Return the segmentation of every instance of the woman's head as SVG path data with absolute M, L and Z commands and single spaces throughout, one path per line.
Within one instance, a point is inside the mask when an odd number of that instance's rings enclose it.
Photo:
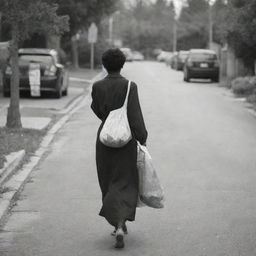
M 102 56 L 102 63 L 104 67 L 107 71 L 109 73 L 118 72 L 122 69 L 124 64 L 126 60 L 126 58 L 122 51 L 120 49 L 116 48 L 117 49 L 110 49 L 104 52 Z

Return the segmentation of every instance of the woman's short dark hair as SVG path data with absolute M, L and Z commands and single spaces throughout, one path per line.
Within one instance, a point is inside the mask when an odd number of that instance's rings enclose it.
M 109 72 L 116 72 L 121 70 L 126 60 L 126 58 L 122 51 L 120 49 L 116 48 L 117 49 L 110 49 L 104 52 L 102 56 L 102 63 L 105 69 Z

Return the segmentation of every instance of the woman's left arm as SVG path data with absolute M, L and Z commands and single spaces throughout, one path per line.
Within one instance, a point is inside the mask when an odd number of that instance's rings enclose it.
M 141 144 L 145 144 L 147 139 L 148 134 L 146 128 L 144 121 L 144 120 L 140 105 L 137 87 L 138 86 L 134 83 L 133 83 L 130 91 L 128 105 L 128 111 L 127 109 L 128 118 L 131 130 L 134 135 L 136 140 L 138 140 Z
M 95 87 L 95 83 L 92 87 L 92 90 L 91 95 L 92 99 L 91 108 L 97 117 L 100 119 L 102 118 L 99 110 L 99 106 L 98 104 L 96 91 Z

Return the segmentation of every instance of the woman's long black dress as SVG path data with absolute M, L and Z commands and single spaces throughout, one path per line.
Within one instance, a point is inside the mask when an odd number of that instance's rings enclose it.
M 128 144 L 121 148 L 111 148 L 102 144 L 99 139 L 99 135 L 102 127 L 110 111 L 119 108 L 123 105 L 125 99 L 128 83 L 126 79 L 119 74 L 110 74 L 105 78 L 93 84 L 92 92 L 92 102 L 91 107 L 94 112 L 102 121 L 98 131 L 96 146 L 96 160 L 99 183 L 102 193 L 102 200 L 103 204 L 99 214 L 104 217 L 112 225 L 117 227 L 118 223 L 128 220 L 132 222 L 135 218 L 136 207 L 138 196 L 138 175 L 136 166 L 137 156 L 137 140 L 142 144 L 146 143 L 147 135 L 138 97 L 137 85 L 132 82 L 128 100 L 127 114 L 133 137 Z

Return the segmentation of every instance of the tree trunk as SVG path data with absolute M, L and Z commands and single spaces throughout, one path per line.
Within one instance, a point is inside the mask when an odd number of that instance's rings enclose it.
M 12 40 L 10 48 L 11 62 L 11 68 L 12 72 L 11 79 L 11 95 L 9 109 L 8 107 L 7 120 L 6 127 L 11 128 L 20 128 L 22 127 L 21 120 L 19 104 L 19 97 L 20 99 L 19 90 L 19 76 L 18 55 L 18 26 L 19 25 L 14 22 L 12 25 Z
M 76 36 L 72 36 L 71 40 L 72 52 L 72 63 L 74 67 L 75 68 L 79 68 L 78 53 L 78 48 Z

